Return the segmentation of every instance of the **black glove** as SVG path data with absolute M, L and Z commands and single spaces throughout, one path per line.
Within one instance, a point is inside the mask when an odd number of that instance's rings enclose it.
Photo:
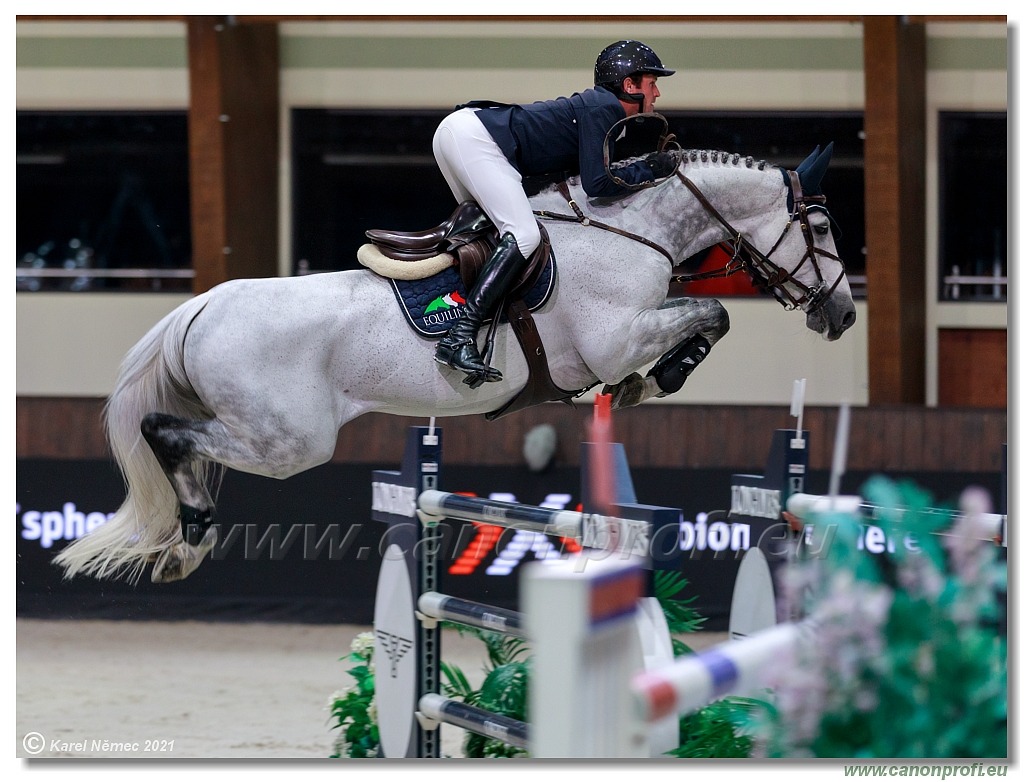
M 676 170 L 677 165 L 675 157 L 670 152 L 661 151 L 649 154 L 644 158 L 644 162 L 650 167 L 656 180 L 670 175 Z

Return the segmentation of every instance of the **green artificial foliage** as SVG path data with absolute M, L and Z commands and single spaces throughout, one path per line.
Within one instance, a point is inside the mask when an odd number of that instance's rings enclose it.
M 669 571 L 654 571 L 654 595 L 659 602 L 666 619 L 667 625 L 672 638 L 674 656 L 692 653 L 692 649 L 675 636 L 699 632 L 705 620 L 692 606 L 697 597 L 681 598 L 682 594 L 689 582 L 680 573 Z
M 360 633 L 352 642 L 351 653 L 340 659 L 356 664 L 347 671 L 355 682 L 349 689 L 333 694 L 328 704 L 333 722 L 332 729 L 338 731 L 331 757 L 336 758 L 346 757 L 359 758 L 377 757 L 379 753 L 379 735 L 374 698 L 374 674 L 373 659 L 374 645 L 372 633 Z
M 855 758 L 1007 758 L 1007 645 L 997 626 L 1001 615 L 996 594 L 1006 586 L 1006 569 L 998 547 L 969 533 L 970 513 L 959 523 L 961 535 L 935 535 L 951 526 L 951 513 L 934 513 L 929 495 L 912 485 L 875 478 L 864 487 L 864 497 L 873 504 L 891 510 L 872 522 L 893 542 L 886 554 L 867 554 L 864 549 L 860 520 L 832 513 L 814 521 L 817 528 L 831 527 L 837 533 L 828 553 L 814 561 L 815 588 L 807 590 L 807 614 L 814 620 L 814 643 L 799 652 L 775 686 L 777 712 L 765 717 L 763 731 L 769 754 L 783 757 Z
M 749 758 L 755 743 L 752 734 L 744 728 L 753 720 L 751 716 L 771 707 L 763 701 L 750 698 L 729 697 L 714 702 L 695 712 L 680 717 L 680 746 L 666 754 L 679 758 Z
M 476 637 L 484 643 L 487 653 L 484 678 L 479 688 L 474 688 L 458 666 L 442 663 L 442 673 L 445 680 L 442 688 L 446 696 L 489 711 L 522 721 L 526 721 L 526 711 L 528 664 L 528 648 L 523 640 L 503 634 L 455 625 L 450 625 L 460 633 Z M 501 757 L 526 757 L 526 751 L 500 741 L 467 731 L 463 746 L 464 756 L 468 758 Z

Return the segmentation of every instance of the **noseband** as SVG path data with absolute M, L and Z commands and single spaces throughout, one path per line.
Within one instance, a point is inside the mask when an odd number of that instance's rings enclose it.
M 697 199 L 709 214 L 716 219 L 731 237 L 719 244 L 730 254 L 730 260 L 721 268 L 691 275 L 674 275 L 671 282 L 685 282 L 729 276 L 742 270 L 747 272 L 757 287 L 768 292 L 788 310 L 801 309 L 807 313 L 812 313 L 824 305 L 846 273 L 845 263 L 837 255 L 815 246 L 807 212 L 812 208 L 824 209 L 825 195 L 807 195 L 803 193 L 798 174 L 794 171 L 787 171 L 793 199 L 793 210 L 784 229 L 768 253 L 763 253 L 746 241 L 742 234 L 735 230 L 708 200 L 692 181 L 677 170 L 676 175 Z M 781 244 L 795 222 L 799 222 L 806 246 L 804 255 L 792 271 L 787 271 L 771 260 L 771 256 Z M 842 270 L 830 287 L 825 281 L 817 259 L 822 256 L 838 261 Z M 817 278 L 817 284 L 808 286 L 793 276 L 809 260 Z

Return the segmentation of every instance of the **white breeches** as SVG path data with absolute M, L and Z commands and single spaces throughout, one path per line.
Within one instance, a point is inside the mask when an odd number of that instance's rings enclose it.
M 522 176 L 509 162 L 493 139 L 476 116 L 476 109 L 465 108 L 448 115 L 439 125 L 433 137 L 433 151 L 439 167 L 457 201 L 474 200 L 492 220 L 501 235 L 511 231 L 523 256 L 528 257 L 540 245 L 540 234 L 536 219 L 522 185 Z

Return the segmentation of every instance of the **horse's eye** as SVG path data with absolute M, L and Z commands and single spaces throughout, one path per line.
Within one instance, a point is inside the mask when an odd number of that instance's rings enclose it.
M 812 228 L 816 234 L 824 236 L 824 235 L 828 234 L 829 227 L 828 223 L 817 225 Z

